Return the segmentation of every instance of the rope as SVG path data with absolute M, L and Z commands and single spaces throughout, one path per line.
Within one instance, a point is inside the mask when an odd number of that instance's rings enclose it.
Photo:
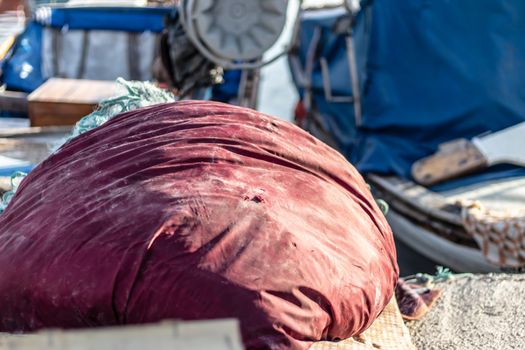
M 424 273 L 419 273 L 401 278 L 405 282 L 422 286 L 426 289 L 430 288 L 436 283 L 444 282 L 455 279 L 473 276 L 473 273 L 462 273 L 458 274 L 454 273 L 448 268 L 441 266 L 436 266 L 436 274 L 433 275 Z

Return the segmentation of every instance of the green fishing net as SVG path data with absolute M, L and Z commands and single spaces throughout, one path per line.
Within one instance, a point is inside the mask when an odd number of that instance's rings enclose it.
M 174 102 L 176 99 L 174 95 L 167 91 L 159 88 L 149 82 L 127 81 L 118 77 L 117 82 L 124 88 L 125 92 L 121 95 L 111 98 L 102 101 L 94 112 L 82 118 L 75 126 L 71 134 L 61 142 L 53 147 L 55 150 L 71 139 L 83 133 L 102 125 L 113 117 L 121 113 L 134 110 L 139 108 L 162 103 Z M 4 211 L 17 190 L 20 183 L 28 174 L 17 172 L 11 176 L 11 191 L 6 192 L 0 199 L 0 214 Z
M 131 111 L 136 109 L 161 103 L 166 103 L 175 101 L 174 95 L 167 91 L 159 88 L 148 82 L 131 82 L 120 78 L 116 81 L 126 89 L 126 93 L 122 95 L 102 101 L 97 110 L 81 119 L 75 126 L 71 135 L 68 140 L 103 124 L 116 115 L 124 112 Z
M 16 172 L 11 175 L 10 181 L 11 187 L 11 191 L 9 191 L 3 194 L 3 195 L 0 199 L 0 213 L 2 213 L 5 209 L 18 188 L 20 183 L 27 175 L 26 173 L 22 172 Z

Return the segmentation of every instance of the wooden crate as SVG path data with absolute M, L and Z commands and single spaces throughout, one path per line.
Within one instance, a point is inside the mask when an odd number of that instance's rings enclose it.
M 57 126 L 74 125 L 78 120 L 94 111 L 100 101 L 107 98 L 115 96 L 122 92 L 122 89 L 116 82 L 110 81 L 81 80 L 52 78 L 42 85 L 36 90 L 28 96 L 28 103 L 29 115 L 31 126 Z

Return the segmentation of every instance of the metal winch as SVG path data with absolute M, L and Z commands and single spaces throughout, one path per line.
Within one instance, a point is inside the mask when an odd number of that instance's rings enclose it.
M 283 31 L 286 21 L 288 4 L 288 0 L 182 0 L 180 4 L 180 16 L 187 35 L 200 52 L 211 61 L 224 68 L 253 68 L 266 64 L 260 60 L 264 53 L 273 46 Z

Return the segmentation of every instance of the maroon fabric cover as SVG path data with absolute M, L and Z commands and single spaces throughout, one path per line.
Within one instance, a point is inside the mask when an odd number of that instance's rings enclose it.
M 80 327 L 152 322 L 170 318 L 190 320 L 234 317 L 240 319 L 244 344 L 251 349 L 307 349 L 312 341 L 350 337 L 367 328 L 391 298 L 398 275 L 392 233 L 361 176 L 341 155 L 292 124 L 246 109 L 210 102 L 187 101 L 145 108 L 119 115 L 101 127 L 73 139 L 35 169 L 23 182 L 11 204 L 0 218 L 0 331 L 29 331 L 47 327 Z

